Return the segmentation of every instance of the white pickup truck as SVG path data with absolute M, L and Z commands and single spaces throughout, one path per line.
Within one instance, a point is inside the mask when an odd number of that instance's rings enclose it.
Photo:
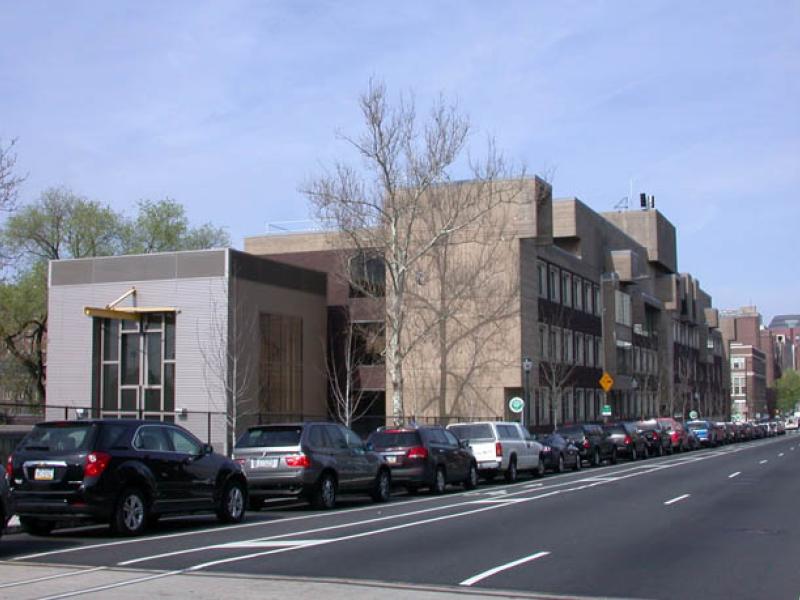
M 477 462 L 480 475 L 486 479 L 493 479 L 499 472 L 503 472 L 507 483 L 516 481 L 519 471 L 528 471 L 539 477 L 545 473 L 544 464 L 541 459 L 542 445 L 533 439 L 529 433 L 518 422 L 487 422 L 456 423 L 446 427 L 461 440 L 466 440 Z

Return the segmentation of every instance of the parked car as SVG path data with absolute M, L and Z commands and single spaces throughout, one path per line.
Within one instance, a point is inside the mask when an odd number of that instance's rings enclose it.
M 478 467 L 475 459 L 466 442 L 459 441 L 454 434 L 440 426 L 416 426 L 410 427 L 381 429 L 371 434 L 368 442 L 383 458 L 391 470 L 392 480 L 395 484 L 402 485 L 411 495 L 421 488 L 428 488 L 431 493 L 440 494 L 444 492 L 447 484 L 451 483 L 463 485 L 465 489 L 474 489 L 478 483 Z
M 671 442 L 669 433 L 655 421 L 644 421 L 635 423 L 637 430 L 644 439 L 649 456 L 663 456 L 671 451 Z
M 543 474 L 544 466 L 540 466 L 541 444 L 532 438 L 529 432 L 517 422 L 476 422 L 451 424 L 446 428 L 460 440 L 467 442 L 477 462 L 480 475 L 489 480 L 494 478 L 498 473 L 503 472 L 506 481 L 510 483 L 516 481 L 519 471 L 526 471 L 539 475 Z
M 670 437 L 671 449 L 672 452 L 680 452 L 688 450 L 688 439 L 686 431 L 683 425 L 672 418 L 667 417 L 657 418 L 657 421 L 662 427 L 666 429 Z
M 702 445 L 695 431 L 687 427 L 686 427 L 685 431 L 686 431 L 687 444 L 685 449 L 691 451 L 701 449 Z
M 375 502 L 387 502 L 391 492 L 391 471 L 381 456 L 370 449 L 357 434 L 340 424 L 325 422 L 301 422 L 299 423 L 259 425 L 248 428 L 234 446 L 233 457 L 242 467 L 247 477 L 250 509 L 256 511 L 267 497 L 303 498 L 317 509 L 332 509 L 340 493 L 368 493 Z
M 692 432 L 701 446 L 717 446 L 723 443 L 725 434 L 715 423 L 703 420 L 695 420 L 686 423 L 686 427 L 691 434 Z
M 798 417 L 787 417 L 784 424 L 786 431 L 798 431 Z
M 543 469 L 551 470 L 557 473 L 562 473 L 569 467 L 576 471 L 582 469 L 582 461 L 578 447 L 574 443 L 557 433 L 552 433 L 537 437 L 542 446 L 542 459 L 541 464 Z
M 109 523 L 116 532 L 123 535 L 137 535 L 162 515 L 215 512 L 220 521 L 230 523 L 244 520 L 248 484 L 240 467 L 178 425 L 151 421 L 110 419 L 102 420 L 45 422 L 35 426 L 8 459 L 7 469 L 14 507 L 24 531 L 36 535 L 47 535 L 61 522 L 87 521 Z
M 616 446 L 617 455 L 629 458 L 633 461 L 647 456 L 647 446 L 643 437 L 639 433 L 634 423 L 621 422 L 603 425 L 603 429 Z
M 776 419 L 777 429 L 777 435 L 785 435 L 786 431 L 785 424 L 782 420 L 778 419 L 777 421 Z
M 617 450 L 616 445 L 604 431 L 601 425 L 595 424 L 578 424 L 561 428 L 556 432 L 574 443 L 578 448 L 582 459 L 590 462 L 592 466 L 600 466 L 604 460 L 608 460 L 615 465 L 617 461 Z
M 10 502 L 10 494 L 7 474 L 4 472 L 0 477 L 0 537 L 2 537 L 3 532 L 12 514 Z

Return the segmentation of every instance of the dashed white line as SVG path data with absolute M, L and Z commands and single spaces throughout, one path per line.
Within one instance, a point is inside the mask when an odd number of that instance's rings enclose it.
M 465 586 L 471 586 L 476 583 L 491 576 L 503 571 L 549 555 L 551 552 L 542 551 L 502 565 L 493 568 L 478 574 L 463 581 L 458 585 Z
M 682 495 L 674 498 L 664 502 L 664 505 L 670 505 L 683 500 L 691 496 L 689 495 L 691 494 L 684 494 Z
M 768 462 L 768 460 L 766 459 L 762 459 L 764 460 L 759 461 L 759 464 L 764 464 Z
M 735 472 L 728 475 L 729 480 L 730 479 L 732 479 L 740 475 L 742 473 L 740 472 Z
M 778 453 L 778 457 L 783 457 L 784 455 L 784 453 L 780 452 L 782 453 Z

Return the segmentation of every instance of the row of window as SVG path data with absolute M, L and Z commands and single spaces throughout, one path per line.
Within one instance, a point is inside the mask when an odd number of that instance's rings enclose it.
M 576 310 L 599 316 L 601 307 L 599 286 L 572 273 L 543 261 L 537 261 L 538 293 L 540 297 Z
M 603 368 L 602 338 L 593 335 L 561 328 L 543 323 L 539 323 L 539 354 L 542 360 L 567 363 L 583 366 Z
M 732 395 L 737 396 L 746 396 L 746 375 L 732 375 L 731 379 L 732 387 Z
M 555 417 L 556 424 L 575 422 L 593 421 L 601 418 L 601 408 L 606 400 L 602 391 L 598 389 L 567 388 L 555 393 L 555 397 L 550 388 L 543 387 L 539 390 L 535 412 L 538 425 L 552 425 Z M 632 418 L 656 414 L 657 410 L 657 392 L 640 391 L 625 394 L 619 399 L 620 405 L 617 411 L 617 416 L 628 416 Z
M 700 340 L 699 329 L 695 327 L 691 327 L 686 323 L 678 321 L 673 321 L 673 329 L 674 341 L 682 345 L 694 348 L 699 348 L 700 344 Z

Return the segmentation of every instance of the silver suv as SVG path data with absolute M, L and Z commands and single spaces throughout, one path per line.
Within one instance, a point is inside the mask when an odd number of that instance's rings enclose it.
M 250 510 L 258 510 L 266 497 L 304 497 L 317 508 L 328 509 L 335 507 L 337 495 L 346 492 L 368 492 L 377 503 L 389 500 L 391 485 L 391 471 L 378 454 L 369 450 L 359 436 L 341 424 L 321 422 L 262 425 L 249 428 L 239 439 L 234 448 L 233 457 L 243 468 L 247 477 Z
M 541 458 L 542 445 L 533 439 L 527 430 L 515 422 L 497 422 L 487 421 L 482 422 L 449 424 L 446 428 L 461 440 L 466 442 L 473 453 L 477 462 L 479 473 L 486 479 L 492 480 L 499 472 L 503 473 L 507 482 L 517 481 L 518 471 L 528 471 L 538 476 L 544 475 L 545 466 Z

